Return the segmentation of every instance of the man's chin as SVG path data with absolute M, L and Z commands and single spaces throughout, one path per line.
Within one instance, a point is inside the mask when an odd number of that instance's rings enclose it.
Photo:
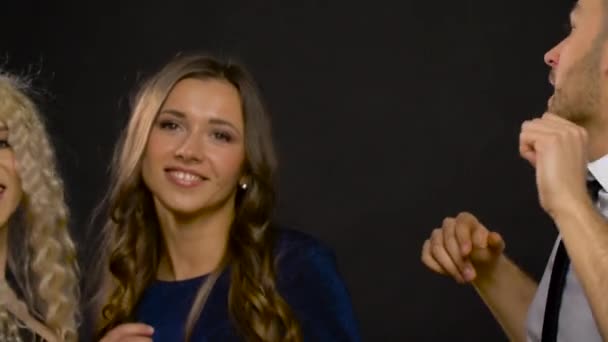
M 563 110 L 564 108 L 560 106 L 558 100 L 557 102 L 555 96 L 551 96 L 547 102 L 547 112 L 558 116 L 565 119 L 569 119 L 569 116 L 567 112 Z

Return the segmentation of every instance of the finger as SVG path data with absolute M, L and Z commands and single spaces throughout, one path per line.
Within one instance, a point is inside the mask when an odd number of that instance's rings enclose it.
M 551 113 L 545 113 L 543 116 L 543 120 L 547 122 L 547 126 L 552 125 L 553 129 L 562 133 L 567 132 L 573 136 L 577 137 L 585 142 L 587 139 L 588 133 L 586 129 L 583 127 L 563 118 Z
M 479 249 L 483 249 L 488 247 L 488 240 L 489 232 L 485 226 L 483 226 L 480 222 L 479 226 L 480 225 L 482 229 L 475 229 L 473 233 L 473 245 L 474 247 Z
M 542 152 L 546 146 L 552 145 L 555 141 L 557 137 L 557 134 L 540 132 L 532 130 L 522 131 L 519 137 L 519 144 L 520 154 L 524 159 L 528 160 L 531 164 L 536 165 L 537 158 L 537 154 Z
M 560 132 L 554 132 L 550 133 L 530 130 L 531 131 L 522 131 L 520 135 L 520 146 L 524 144 L 524 148 L 534 151 L 536 153 L 542 153 L 542 151 L 548 147 L 555 145 L 560 139 Z
M 522 123 L 521 132 L 526 132 L 549 133 L 554 133 L 557 131 L 563 130 L 564 128 L 563 124 L 550 120 L 542 118 L 538 118 L 531 120 L 525 121 Z
M 585 130 L 581 126 L 550 113 L 545 113 L 541 118 L 525 121 L 522 124 L 521 131 L 535 131 L 539 133 L 558 134 L 562 134 L 565 132 L 576 133 L 580 133 L 581 130 Z
M 524 122 L 522 125 L 521 133 L 533 134 L 537 134 L 539 138 L 546 137 L 554 137 L 552 138 L 569 136 L 581 138 L 586 138 L 586 130 L 582 127 L 564 119 L 559 118 L 559 120 L 549 116 L 543 116 L 543 118 Z
M 436 245 L 431 246 L 432 256 L 442 268 L 452 277 L 459 283 L 464 283 L 464 279 L 460 272 L 444 248 Z
M 464 280 L 458 269 L 449 255 L 445 249 L 441 232 L 441 230 L 436 229 L 433 234 L 431 238 L 431 253 L 433 257 L 442 268 L 457 281 L 460 283 L 464 283 Z
M 572 125 L 576 126 L 576 124 L 557 115 L 553 113 L 547 112 L 542 115 L 542 119 L 556 124 L 568 126 L 572 126 Z
M 519 148 L 519 152 L 521 157 L 526 160 L 534 167 L 536 166 L 536 153 L 533 147 L 534 146 L 526 145 L 528 144 L 523 144 L 520 142 Z
M 543 112 L 542 118 L 545 118 L 551 120 L 565 122 L 571 122 L 561 117 L 560 116 L 550 112 L 545 112 L 544 114 Z
M 443 241 L 445 249 L 463 277 L 466 279 L 465 272 L 465 263 L 463 259 L 462 250 L 458 241 L 455 235 L 455 219 L 444 219 L 443 234 L 442 234 L 444 241 Z
M 126 336 L 128 337 L 124 337 L 117 342 L 151 342 L 153 341 L 152 338 L 148 337 L 140 336 Z
M 433 257 L 431 253 L 431 244 L 430 240 L 427 239 L 424 243 L 423 245 L 421 258 L 423 263 L 429 268 L 437 273 L 441 274 L 442 275 L 448 275 L 447 273 L 439 264 Z
M 119 341 L 125 337 L 134 336 L 152 336 L 154 329 L 150 326 L 145 324 L 139 323 L 125 323 L 127 324 L 122 324 L 113 329 L 104 336 L 104 338 L 100 341 L 105 342 L 110 342 Z
M 461 213 L 456 217 L 455 228 L 455 232 L 456 238 L 460 246 L 461 250 L 463 256 L 468 256 L 472 250 L 473 247 L 472 238 L 473 231 L 477 222 L 473 215 L 466 213 Z
M 520 133 L 520 141 L 522 140 L 527 141 L 532 139 L 536 140 L 544 138 L 555 135 L 560 133 L 560 129 L 554 129 L 551 124 L 531 122 L 523 123 Z
M 505 248 L 505 244 L 504 240 L 500 234 L 496 232 L 491 232 L 488 236 L 488 247 L 496 251 L 502 252 Z

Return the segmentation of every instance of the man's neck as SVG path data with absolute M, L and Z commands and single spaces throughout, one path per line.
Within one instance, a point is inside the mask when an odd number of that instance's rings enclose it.
M 597 160 L 603 157 L 608 154 L 608 120 L 602 118 L 601 121 L 587 128 L 589 148 L 589 161 L 592 162 Z

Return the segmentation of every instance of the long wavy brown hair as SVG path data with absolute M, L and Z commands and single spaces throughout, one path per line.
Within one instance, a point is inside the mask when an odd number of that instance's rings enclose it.
M 8 142 L 14 154 L 23 192 L 23 197 L 16 212 L 12 216 L 8 225 L 8 244 L 7 259 L 8 267 L 15 278 L 17 289 L 21 294 L 29 312 L 51 330 L 60 341 L 77 341 L 80 316 L 78 308 L 79 298 L 78 270 L 74 243 L 69 235 L 68 224 L 69 212 L 65 202 L 64 186 L 57 170 L 55 155 L 42 118 L 37 107 L 28 95 L 28 82 L 15 76 L 0 71 L 0 119 L 8 128 Z M 18 339 L 18 328 L 23 325 L 17 322 L 4 308 L 0 308 L 0 341 Z
M 230 315 L 240 333 L 247 341 L 302 341 L 300 327 L 288 305 L 277 290 L 273 249 L 275 235 L 269 224 L 275 196 L 273 183 L 276 161 L 272 140 L 270 120 L 251 75 L 238 63 L 220 60 L 206 55 L 183 55 L 177 57 L 144 83 L 136 97 L 129 122 L 121 137 L 114 156 L 110 191 L 106 198 L 109 218 L 104 227 L 107 272 L 102 295 L 98 337 L 102 336 L 115 326 L 129 321 L 144 289 L 155 279 L 162 247 L 162 236 L 150 193 L 142 180 L 141 162 L 151 128 L 164 101 L 177 82 L 187 78 L 225 80 L 239 90 L 244 118 L 246 154 L 243 169 L 249 183 L 246 190 L 238 189 L 235 204 L 235 218 L 231 227 L 226 253 L 221 264 L 201 287 L 193 303 L 186 325 L 186 340 L 190 340 L 193 328 L 217 277 L 229 266 L 231 279 L 228 303 Z

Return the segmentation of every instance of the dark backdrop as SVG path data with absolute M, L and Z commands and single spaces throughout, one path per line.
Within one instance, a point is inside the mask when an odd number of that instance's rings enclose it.
M 148 0 L 65 3 L 53 1 L 3 3 L 0 18 L 2 56 L 9 71 L 37 73 L 36 87 L 47 90 L 38 98 L 46 113 L 57 148 L 73 214 L 73 230 L 84 258 L 93 247 L 84 242 L 96 232 L 87 226 L 88 217 L 107 186 L 107 165 L 115 141 L 127 115 L 130 95 L 141 76 L 149 74 L 177 52 L 196 50 L 237 57 L 246 62 L 258 80 L 272 112 L 281 164 L 277 216 L 282 222 L 321 238 L 335 250 L 342 273 L 349 285 L 365 341 L 474 341 L 505 340 L 503 333 L 472 289 L 431 273 L 419 262 L 422 242 L 444 217 L 465 210 L 473 211 L 489 227 L 505 235 L 508 254 L 538 279 L 557 233 L 537 203 L 533 171 L 518 155 L 517 137 L 522 121 L 542 113 L 550 91 L 542 54 L 562 37 L 570 1 L 539 0 L 395 1 L 173 1 Z

